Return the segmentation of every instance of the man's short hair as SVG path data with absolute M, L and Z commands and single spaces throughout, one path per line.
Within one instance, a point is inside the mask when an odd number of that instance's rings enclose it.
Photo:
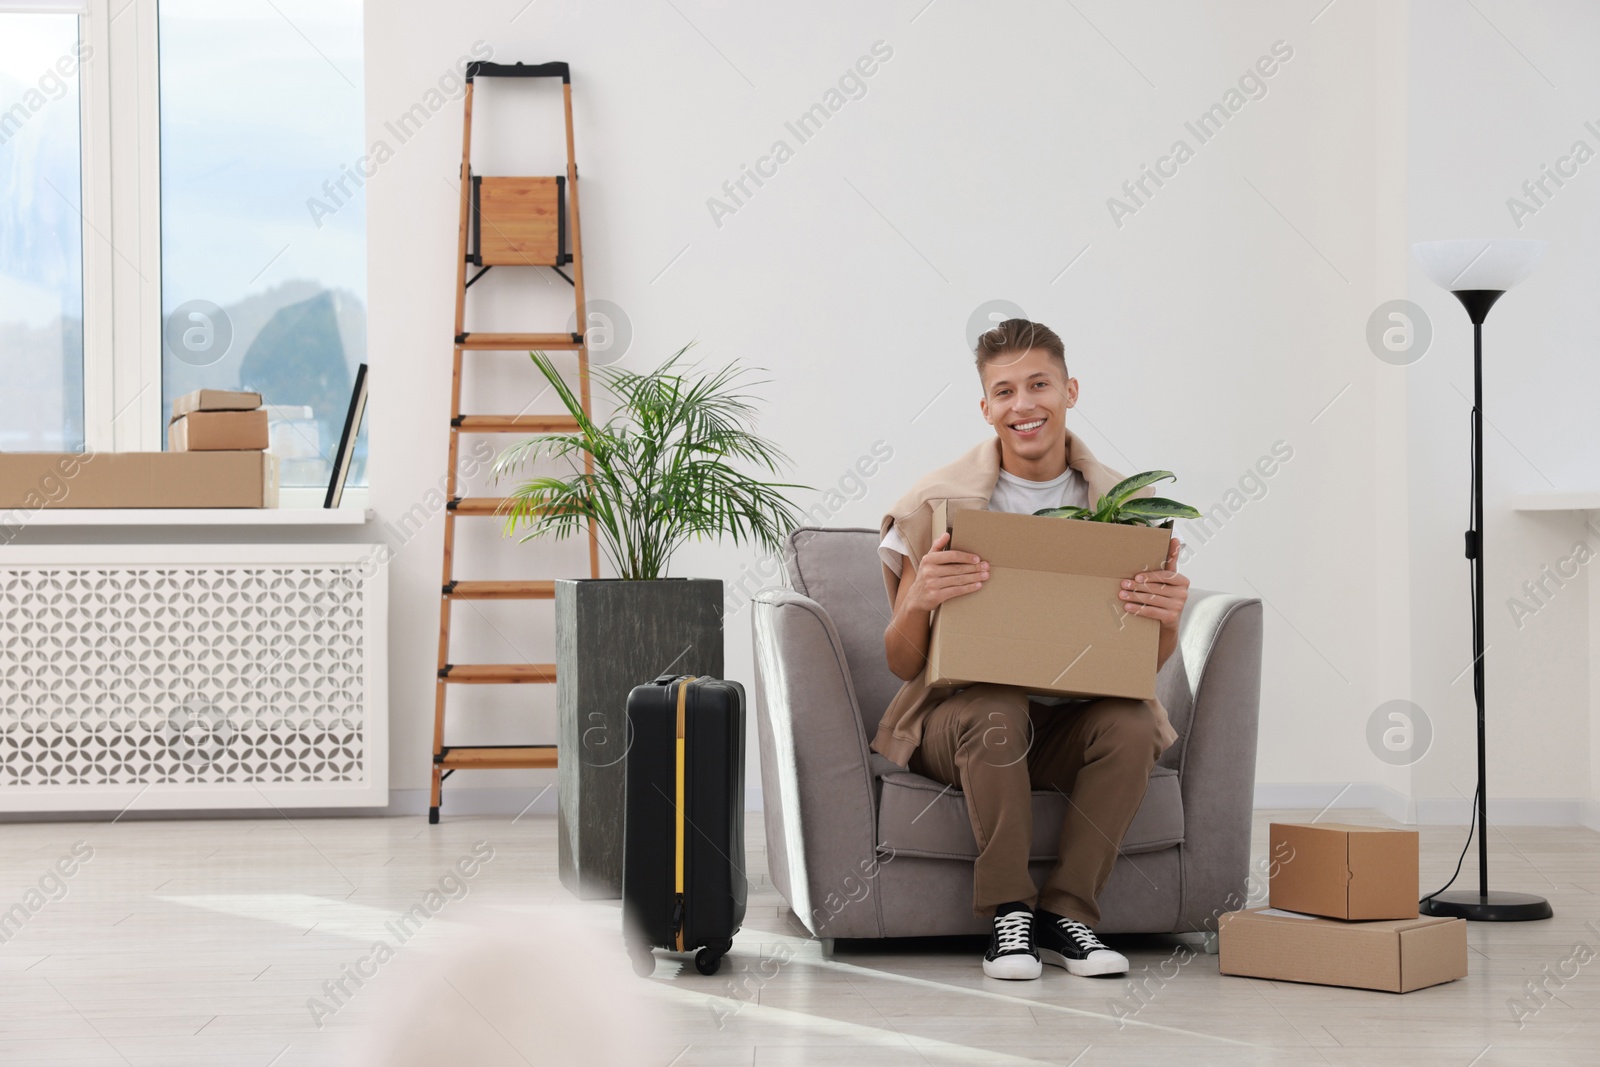
M 979 336 L 975 349 L 976 365 L 980 375 L 986 364 L 1008 353 L 1022 354 L 1031 349 L 1043 349 L 1061 366 L 1064 376 L 1067 370 L 1062 339 L 1046 325 L 1021 318 L 1012 318 L 1004 321 Z

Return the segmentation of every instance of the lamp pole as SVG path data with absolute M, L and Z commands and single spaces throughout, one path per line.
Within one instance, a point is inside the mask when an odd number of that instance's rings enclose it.
M 1477 728 L 1477 805 L 1479 890 L 1444 891 L 1422 900 L 1419 910 L 1424 914 L 1455 917 L 1478 921 L 1520 921 L 1550 918 L 1553 913 L 1548 901 L 1536 895 L 1509 891 L 1491 891 L 1488 887 L 1485 684 L 1485 588 L 1483 546 L 1483 525 L 1482 328 L 1490 309 L 1506 290 L 1500 289 L 1452 289 L 1472 321 L 1474 341 L 1473 368 L 1474 393 L 1471 417 L 1473 485 L 1472 522 L 1465 538 L 1474 594 L 1473 631 L 1473 670 Z
M 1473 653 L 1474 657 L 1474 689 L 1476 712 L 1478 789 L 1476 798 L 1479 830 L 1478 839 L 1480 897 L 1488 898 L 1486 747 L 1485 580 L 1484 575 L 1483 514 L 1482 357 L 1482 317 L 1473 316 L 1474 350 L 1474 400 L 1472 412 L 1473 482 L 1472 490 L 1474 495 L 1472 529 L 1468 537 L 1468 557 L 1473 571 L 1474 593 Z

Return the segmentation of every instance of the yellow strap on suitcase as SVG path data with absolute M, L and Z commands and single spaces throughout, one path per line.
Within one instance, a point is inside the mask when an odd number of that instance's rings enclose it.
M 688 676 L 680 682 L 677 696 L 676 713 L 675 768 L 675 890 L 681 903 L 685 889 L 685 749 L 687 688 L 693 678 Z M 675 950 L 684 951 L 684 923 L 681 915 L 675 935 Z

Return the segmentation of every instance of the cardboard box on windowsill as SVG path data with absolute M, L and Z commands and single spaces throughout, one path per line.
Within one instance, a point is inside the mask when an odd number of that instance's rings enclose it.
M 948 511 L 943 501 L 934 505 L 934 530 L 951 529 L 953 550 L 975 553 L 990 564 L 990 577 L 983 589 L 947 601 L 935 611 L 930 639 L 928 677 L 936 685 L 963 685 L 988 682 L 1026 687 L 1031 692 L 1072 696 L 1154 698 L 1160 623 L 1128 613 L 1119 597 L 1121 580 L 1164 566 L 1172 530 L 979 510 Z
M 172 418 L 176 420 L 190 413 L 200 411 L 234 411 L 253 410 L 262 407 L 263 397 L 259 392 L 213 389 L 198 389 L 177 398 L 173 402 Z
M 213 452 L 37 453 L 0 453 L 0 512 L 18 509 L 30 511 L 47 508 L 277 508 L 280 478 L 276 455 L 248 450 Z
M 1351 921 L 1309 916 L 1273 908 L 1256 908 L 1222 914 L 1218 922 L 1219 970 L 1221 974 L 1379 990 L 1402 993 L 1464 977 L 1469 973 L 1465 919 L 1429 916 L 1395 920 Z
M 194 411 L 177 418 L 168 426 L 168 449 L 173 452 L 202 451 L 266 450 L 270 443 L 267 410 L 240 410 Z
M 1269 880 L 1269 903 L 1273 908 L 1347 920 L 1409 919 L 1418 916 L 1419 886 L 1418 831 L 1334 823 L 1293 824 L 1270 823 L 1270 855 L 1279 858 Z

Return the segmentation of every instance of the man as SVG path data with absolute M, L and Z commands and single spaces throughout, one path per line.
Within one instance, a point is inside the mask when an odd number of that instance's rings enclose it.
M 928 686 L 925 671 L 932 613 L 942 602 L 982 589 L 989 568 L 977 555 L 949 550 L 949 533 L 932 534 L 932 505 L 943 499 L 950 506 L 1024 513 L 1065 505 L 1088 506 L 1123 476 L 1102 465 L 1065 425 L 1065 412 L 1076 404 L 1080 384 L 1067 373 L 1062 340 L 1046 326 L 1014 318 L 981 335 L 975 354 L 983 393 L 979 408 L 997 436 L 921 480 L 883 519 L 880 553 L 893 614 L 884 636 L 888 665 L 905 683 L 884 715 L 872 747 L 888 759 L 964 792 L 979 850 L 974 870 L 974 912 L 992 921 L 992 938 L 982 966 L 986 976 L 1029 980 L 1041 974 L 1041 959 L 1077 975 L 1126 974 L 1128 961 L 1096 938 L 1097 898 L 1116 860 L 1121 840 L 1141 803 L 1155 760 L 1177 737 L 1159 701 L 1033 696 L 1017 687 L 983 684 L 958 689 Z M 1179 541 L 1173 538 L 1163 570 L 1139 574 L 1121 583 L 1124 610 L 1160 622 L 1158 666 L 1174 652 L 1189 580 L 1176 572 Z M 1028 871 L 1032 790 L 1054 788 L 1070 796 L 1056 865 L 1041 890 Z

